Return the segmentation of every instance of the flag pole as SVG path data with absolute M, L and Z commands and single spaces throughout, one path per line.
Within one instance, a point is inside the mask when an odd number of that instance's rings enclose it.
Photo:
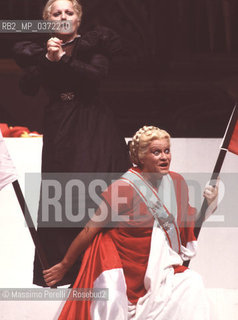
M 17 179 L 12 184 L 19 203 L 26 222 L 33 241 L 36 251 L 38 257 L 43 270 L 49 268 L 48 260 L 47 259 L 36 230 L 27 205 L 24 198 L 21 188 Z M 57 288 L 57 285 L 55 285 L 50 287 L 53 289 Z
M 238 117 L 238 109 L 236 104 L 233 109 L 232 113 L 227 126 L 223 140 L 221 145 L 219 154 L 212 173 L 209 183 L 209 185 L 214 186 L 220 173 L 227 151 L 229 145 Z M 196 222 L 194 232 L 195 237 L 198 238 L 202 225 L 205 220 L 205 216 L 207 208 L 208 208 L 208 204 L 206 199 L 204 199 L 200 210 L 199 217 Z
M 43 269 L 48 269 L 49 265 L 44 251 L 42 247 L 36 230 L 28 208 L 26 203 L 20 186 L 18 180 L 12 182 L 13 187 L 19 203 L 26 222 L 33 241 L 36 249 L 37 254 L 39 258 L 42 268 Z
M 227 126 L 223 140 L 221 145 L 219 154 L 214 167 L 209 183 L 209 185 L 213 186 L 215 185 L 221 170 L 228 148 L 234 129 L 235 128 L 238 117 L 238 111 L 237 104 L 236 104 L 233 109 L 232 113 Z M 202 225 L 206 218 L 206 211 L 208 207 L 208 204 L 206 199 L 204 199 L 200 210 L 199 217 L 196 221 L 194 230 L 194 234 L 196 238 L 198 238 Z M 188 266 L 190 261 L 191 260 L 184 262 L 184 265 Z
M 227 152 L 227 150 L 223 149 L 221 149 L 218 156 L 213 172 L 210 179 L 209 184 L 210 185 L 214 186 L 215 185 L 220 172 Z M 206 211 L 208 207 L 208 204 L 206 199 L 204 199 L 200 210 L 199 217 L 196 221 L 194 230 L 194 234 L 197 239 L 201 230 L 202 225 L 205 220 L 206 216 L 205 218 Z

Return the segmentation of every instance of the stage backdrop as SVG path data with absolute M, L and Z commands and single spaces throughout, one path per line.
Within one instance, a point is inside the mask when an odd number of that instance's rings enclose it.
M 112 28 L 120 35 L 123 45 L 123 51 L 113 62 L 110 76 L 102 85 L 101 91 L 105 101 L 115 113 L 120 125 L 123 136 L 131 136 L 137 128 L 144 124 L 158 125 L 167 129 L 176 137 L 222 137 L 233 103 L 238 97 L 238 0 L 89 0 L 82 0 L 84 13 L 81 29 L 82 33 L 98 25 L 102 25 Z M 28 126 L 33 130 L 42 131 L 42 115 L 46 100 L 44 93 L 40 92 L 36 98 L 23 97 L 20 93 L 17 86 L 20 75 L 12 59 L 12 48 L 15 42 L 30 39 L 36 40 L 43 35 L 38 34 L 0 33 L 1 48 L 0 55 L 0 86 L 1 90 L 0 113 L 0 122 L 7 122 L 11 125 L 23 125 Z M 43 6 L 47 0 L 1 0 L 0 5 L 1 19 L 40 19 Z

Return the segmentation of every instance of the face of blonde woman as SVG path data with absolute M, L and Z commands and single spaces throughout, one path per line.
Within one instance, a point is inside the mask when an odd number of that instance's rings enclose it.
M 141 158 L 142 170 L 143 172 L 152 173 L 156 173 L 160 176 L 162 176 L 168 173 L 169 171 L 171 159 L 170 147 L 170 143 L 169 139 L 165 138 L 161 138 L 163 139 L 158 139 L 152 140 L 145 155 L 144 156 L 142 160 Z
M 72 29 L 70 33 L 72 35 L 76 35 L 77 33 L 78 28 L 80 24 L 80 18 L 74 8 L 72 2 L 71 2 L 67 0 L 57 0 L 52 4 L 50 14 L 48 20 L 59 21 L 71 21 L 72 25 Z

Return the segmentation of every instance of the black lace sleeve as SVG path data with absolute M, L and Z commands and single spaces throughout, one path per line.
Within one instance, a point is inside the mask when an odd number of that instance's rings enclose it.
M 90 49 L 98 52 L 105 55 L 109 58 L 113 58 L 113 57 L 122 53 L 122 47 L 121 40 L 118 34 L 116 33 L 112 30 L 106 27 L 100 26 L 98 26 L 93 30 L 86 33 L 82 38 L 82 45 L 86 50 Z
M 23 68 L 35 65 L 37 65 L 39 60 L 46 52 L 42 45 L 41 47 L 39 44 L 28 41 L 22 41 L 24 42 L 20 42 L 16 43 L 13 49 L 13 55 L 16 62 L 19 66 Z
M 38 44 L 29 41 L 20 42 L 16 43 L 13 49 L 13 52 L 16 63 L 23 69 L 23 75 L 19 82 L 19 86 L 21 90 L 24 94 L 33 96 L 37 93 L 40 87 L 40 82 L 39 61 L 45 53 L 45 50 Z

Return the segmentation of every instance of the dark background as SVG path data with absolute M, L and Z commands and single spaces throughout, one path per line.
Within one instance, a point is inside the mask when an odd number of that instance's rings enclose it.
M 173 137 L 222 137 L 233 106 L 238 97 L 238 0 L 83 0 L 84 11 L 82 31 L 86 31 L 97 25 L 103 25 L 113 28 L 123 39 L 125 54 L 115 59 L 109 77 L 102 85 L 101 91 L 105 101 L 114 111 L 121 127 L 124 136 L 130 136 L 140 127 L 144 125 L 156 125 L 169 131 Z M 0 33 L 1 44 L 0 55 L 0 88 L 1 92 L 0 111 L 0 122 L 6 122 L 10 125 L 22 125 L 41 132 L 43 108 L 48 100 L 42 90 L 36 97 L 23 96 L 17 87 L 21 71 L 15 64 L 12 58 L 11 48 L 16 41 L 33 38 L 32 34 L 8 34 Z M 0 0 L 0 19 L 40 19 L 43 6 L 46 1 L 40 0 Z

